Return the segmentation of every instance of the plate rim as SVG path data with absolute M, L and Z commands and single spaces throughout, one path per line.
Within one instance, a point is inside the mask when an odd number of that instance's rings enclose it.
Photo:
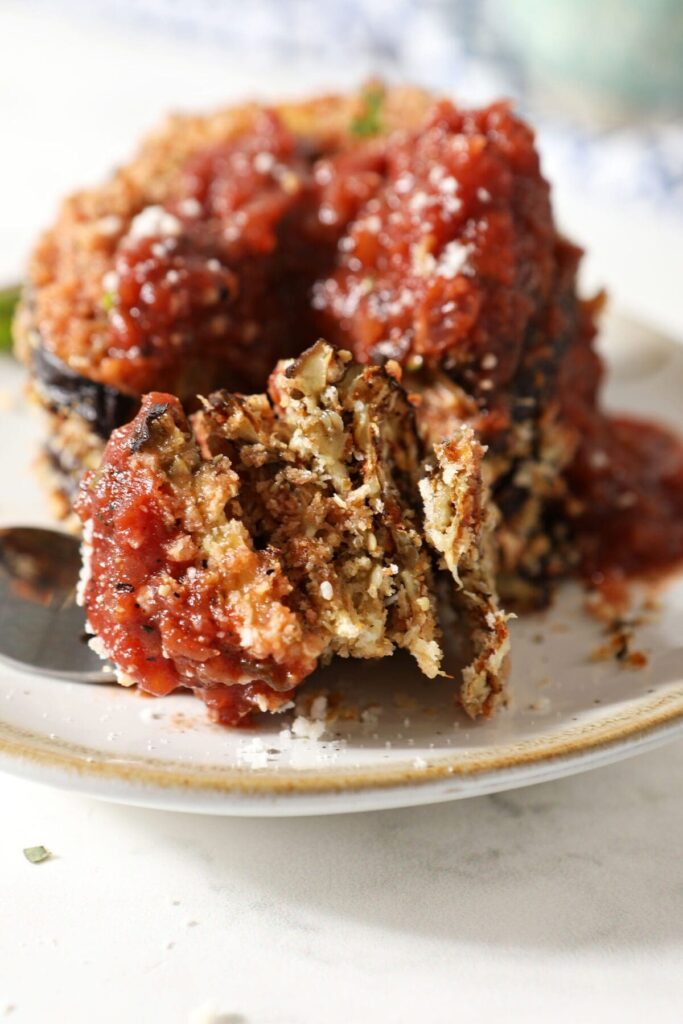
M 277 815 L 319 813 L 428 803 L 495 792 L 558 778 L 624 759 L 667 742 L 683 734 L 683 671 L 652 692 L 578 711 L 575 717 L 558 725 L 549 721 L 547 730 L 521 739 L 494 742 L 476 749 L 423 752 L 417 767 L 414 752 L 406 750 L 405 757 L 386 764 L 378 760 L 365 766 L 331 764 L 306 768 L 256 768 L 246 765 L 212 763 L 198 764 L 137 754 L 119 758 L 101 749 L 50 736 L 35 726 L 25 728 L 0 719 L 0 770 L 68 790 L 119 802 L 208 813 Z M 613 311 L 608 321 L 618 318 L 633 327 L 661 337 L 673 359 L 683 360 L 681 342 Z
M 423 791 L 440 782 L 451 782 L 480 793 L 479 781 L 497 779 L 496 785 L 505 780 L 507 774 L 545 765 L 551 769 L 550 776 L 590 768 L 600 750 L 606 755 L 599 762 L 632 750 L 633 741 L 649 746 L 683 732 L 683 678 L 656 694 L 629 700 L 623 706 L 607 708 L 592 721 L 569 724 L 551 734 L 545 734 L 477 750 L 439 754 L 418 768 L 413 763 L 414 757 L 389 765 L 285 769 L 270 770 L 243 766 L 193 765 L 173 760 L 135 757 L 124 759 L 103 755 L 101 750 L 50 737 L 0 721 L 0 763 L 4 770 L 33 777 L 50 775 L 50 781 L 73 789 L 83 784 L 93 793 L 92 783 L 143 788 L 161 793 L 190 794 L 211 798 L 266 799 L 295 799 L 299 797 L 325 797 L 335 794 L 388 793 L 414 786 Z

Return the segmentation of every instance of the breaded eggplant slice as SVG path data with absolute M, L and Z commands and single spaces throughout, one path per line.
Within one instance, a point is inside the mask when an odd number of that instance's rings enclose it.
M 76 508 L 84 524 L 84 576 L 81 596 L 98 651 L 114 663 L 122 684 L 137 684 L 147 692 L 163 696 L 180 686 L 190 687 L 207 702 L 215 718 L 233 724 L 254 709 L 277 710 L 288 704 L 292 688 L 314 668 L 325 644 L 315 629 L 286 604 L 291 588 L 277 553 L 269 547 L 259 551 L 240 515 L 240 479 L 225 456 L 203 460 L 179 401 L 169 394 L 146 395 L 140 413 L 130 424 L 115 431 L 106 448 L 100 468 L 85 477 Z
M 427 541 L 437 551 L 441 568 L 448 571 L 455 586 L 451 599 L 467 628 L 471 645 L 471 661 L 463 671 L 460 701 L 470 717 L 489 716 L 503 697 L 509 647 L 507 616 L 499 607 L 495 584 L 494 531 L 496 523 L 496 511 L 481 476 L 481 462 L 484 450 L 470 427 L 464 426 L 455 438 L 435 446 L 433 456 L 419 485 L 424 505 L 424 530 Z
M 255 708 L 275 711 L 287 705 L 294 687 L 332 654 L 377 659 L 400 647 L 411 651 L 425 675 L 439 674 L 441 658 L 430 554 L 422 540 L 419 513 L 406 499 L 419 464 L 419 448 L 408 402 L 398 384 L 383 369 L 353 367 L 348 356 L 320 343 L 295 362 L 281 366 L 271 382 L 277 405 L 264 396 L 214 395 L 193 419 L 194 435 L 176 398 L 159 394 L 148 395 L 136 420 L 112 434 L 100 468 L 85 479 L 76 509 L 85 523 L 85 574 L 82 597 L 99 651 L 114 662 L 122 681 L 159 695 L 187 685 L 206 701 L 216 719 L 234 724 Z
M 439 674 L 441 658 L 430 554 L 422 539 L 416 484 L 421 455 L 410 405 L 400 385 L 382 368 L 353 365 L 350 355 L 320 341 L 296 360 L 282 362 L 271 377 L 269 389 L 274 409 L 263 410 L 264 397 L 244 399 L 219 392 L 193 420 L 206 455 L 221 453 L 230 458 L 241 479 L 243 514 L 259 543 L 270 543 L 280 555 L 293 589 L 290 602 L 325 638 L 325 660 L 333 654 L 372 659 L 390 654 L 396 646 L 408 650 L 428 677 Z

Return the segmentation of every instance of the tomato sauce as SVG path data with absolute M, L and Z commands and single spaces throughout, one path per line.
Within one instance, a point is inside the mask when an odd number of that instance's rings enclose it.
M 288 701 L 291 689 L 315 668 L 316 658 L 303 656 L 294 645 L 286 661 L 272 657 L 258 661 L 252 658 L 239 641 L 240 620 L 221 599 L 221 585 L 226 581 L 210 571 L 194 551 L 185 558 L 168 557 L 173 545 L 183 537 L 183 499 L 172 492 L 165 475 L 149 462 L 135 459 L 136 451 L 148 443 L 150 423 L 170 410 L 180 428 L 187 427 L 179 402 L 173 396 L 154 393 L 145 397 L 142 410 L 131 424 L 113 433 L 100 468 L 86 478 L 75 509 L 92 527 L 85 596 L 89 625 L 119 669 L 152 695 L 165 695 L 179 687 L 191 687 L 208 705 L 213 718 L 227 724 L 236 724 L 264 698 L 266 706 L 277 708 Z M 295 615 L 278 603 L 289 591 L 289 583 L 268 564 L 267 556 L 243 546 L 236 554 L 234 570 L 250 577 L 261 573 L 269 588 L 262 604 L 266 618 L 276 603 L 282 619 L 288 623 Z
M 592 578 L 616 570 L 629 574 L 659 570 L 683 556 L 683 456 L 679 441 L 653 424 L 602 415 L 597 406 L 602 366 L 593 346 L 595 308 L 577 301 L 575 279 L 580 252 L 557 234 L 531 130 L 502 102 L 477 111 L 464 111 L 442 101 L 419 130 L 331 144 L 326 151 L 288 130 L 274 113 L 262 112 L 248 133 L 195 155 L 181 171 L 166 207 L 182 227 L 177 237 L 123 238 L 116 257 L 117 297 L 109 319 L 109 352 L 120 386 L 132 394 L 163 387 L 186 399 L 219 386 L 248 391 L 261 389 L 277 358 L 295 355 L 322 335 L 350 349 L 361 363 L 395 359 L 409 367 L 444 368 L 478 406 L 476 421 L 484 443 L 503 452 L 516 422 L 540 413 L 550 402 L 560 401 L 564 422 L 578 437 L 577 453 L 566 475 L 571 502 L 560 514 L 572 524 L 583 573 Z M 503 510 L 515 500 L 512 492 L 499 495 Z
M 560 369 L 558 389 L 564 416 L 577 433 L 578 443 L 575 457 L 565 474 L 570 494 L 568 513 L 578 551 L 582 575 L 597 584 L 618 577 L 660 574 L 675 567 L 683 558 L 683 443 L 674 433 L 659 424 L 634 417 L 609 415 L 600 409 L 600 391 L 605 369 L 593 346 L 595 333 L 594 316 L 603 301 L 598 297 L 594 308 L 583 307 L 578 336 L 565 355 Z
M 584 427 L 577 455 L 566 474 L 571 492 L 578 500 L 579 507 L 574 522 L 581 559 L 582 574 L 599 583 L 601 578 L 617 571 L 627 576 L 661 572 L 671 568 L 683 558 L 683 443 L 666 429 L 651 422 L 629 417 L 611 417 L 594 415 Z
M 390 136 L 385 145 L 386 170 L 380 187 L 347 231 L 335 273 L 317 284 L 313 295 L 330 338 L 350 344 L 361 363 L 391 358 L 410 363 L 444 365 L 468 381 L 470 392 L 488 397 L 511 380 L 523 356 L 528 326 L 551 298 L 556 270 L 556 234 L 551 215 L 547 182 L 542 178 L 532 132 L 502 103 L 472 113 L 458 110 L 448 103 L 438 104 L 419 134 Z

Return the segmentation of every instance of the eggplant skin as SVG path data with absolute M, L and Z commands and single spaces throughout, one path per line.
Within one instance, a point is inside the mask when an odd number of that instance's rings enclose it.
M 106 441 L 114 429 L 129 422 L 137 412 L 140 402 L 138 398 L 126 394 L 113 387 L 96 382 L 73 371 L 61 360 L 39 344 L 33 348 L 31 360 L 33 383 L 45 404 L 56 410 L 74 412 L 85 420 L 93 432 Z

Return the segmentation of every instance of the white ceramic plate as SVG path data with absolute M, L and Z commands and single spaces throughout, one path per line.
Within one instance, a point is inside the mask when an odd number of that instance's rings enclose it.
M 265 815 L 328 813 L 427 803 L 494 792 L 578 772 L 632 755 L 683 733 L 683 577 L 661 592 L 661 607 L 636 629 L 636 646 L 647 655 L 647 666 L 637 669 L 592 656 L 605 641 L 598 623 L 583 613 L 584 596 L 576 586 L 565 586 L 551 611 L 519 620 L 512 624 L 511 702 L 492 721 L 473 724 L 455 710 L 449 683 L 424 681 L 408 660 L 398 657 L 375 664 L 341 661 L 314 676 L 304 690 L 310 695 L 324 691 L 342 693 L 344 707 L 360 713 L 360 720 L 336 720 L 319 739 L 292 734 L 288 716 L 265 717 L 252 729 L 228 730 L 206 723 L 203 705 L 187 694 L 156 700 L 113 686 L 71 684 L 0 667 L 0 767 L 36 780 L 117 801 L 206 813 Z M 603 345 L 613 365 L 606 400 L 613 407 L 657 417 L 683 428 L 683 348 L 631 323 L 611 319 Z M 21 370 L 7 359 L 0 361 L 0 479 L 4 480 L 0 502 L 0 523 L 46 523 L 44 501 L 28 467 L 40 430 L 21 399 Z

